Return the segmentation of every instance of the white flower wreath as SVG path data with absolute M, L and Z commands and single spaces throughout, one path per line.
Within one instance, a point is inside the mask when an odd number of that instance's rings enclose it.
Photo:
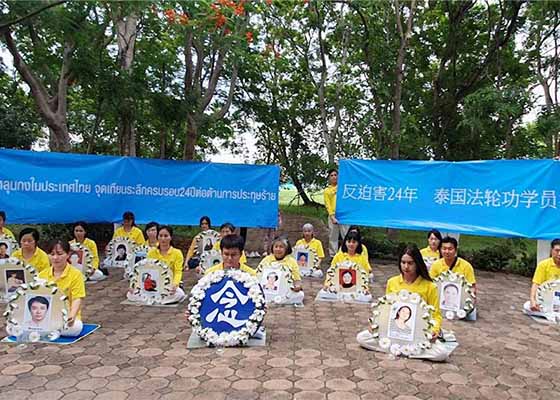
M 285 259 L 281 261 L 273 261 L 269 263 L 262 263 L 258 265 L 256 271 L 257 275 L 261 280 L 261 275 L 264 269 L 268 267 L 272 267 L 278 269 L 283 272 L 286 276 L 286 281 L 289 289 L 292 290 L 294 287 L 294 281 L 292 276 L 290 267 L 283 262 Z M 289 290 L 286 295 L 282 296 L 278 295 L 274 297 L 273 302 L 277 304 L 283 303 L 288 299 Z
M 324 285 L 327 291 L 333 293 L 338 294 L 338 292 L 335 278 L 339 268 L 356 270 L 356 274 L 360 274 L 360 286 L 357 290 L 356 295 L 362 295 L 366 296 L 370 294 L 369 281 L 368 273 L 356 263 L 350 260 L 346 260 L 328 268 L 326 272 L 326 276 Z M 354 295 L 352 292 L 350 295 Z
M 553 294 L 550 293 L 556 291 L 560 289 L 560 279 L 558 280 L 550 280 L 545 282 L 538 286 L 536 296 L 536 300 L 537 304 L 543 312 L 547 315 L 547 319 L 554 321 L 560 324 L 560 313 L 552 311 L 550 307 L 550 302 L 547 303 L 547 298 L 550 298 Z
M 310 257 L 313 257 L 313 261 L 307 264 L 311 266 L 310 270 L 315 271 L 320 270 L 320 259 L 315 249 L 314 249 L 307 244 L 301 244 L 294 247 L 292 253 L 297 255 L 297 251 L 300 250 L 305 250 L 309 252 Z
M 71 250 L 76 251 L 82 251 L 83 257 L 82 261 L 83 269 L 84 280 L 86 280 L 94 273 L 93 262 L 93 257 L 90 251 L 87 247 L 80 243 L 70 243 Z
M 23 301 L 25 302 L 25 296 L 30 292 L 37 292 L 37 295 L 56 295 L 59 289 L 55 282 L 48 282 L 43 279 L 36 278 L 31 282 L 20 285 L 11 297 L 3 316 L 6 320 L 6 330 L 9 335 L 18 337 L 23 334 L 26 334 L 25 329 L 15 315 L 17 312 L 22 318 L 25 312 L 20 309 L 20 299 L 24 297 Z M 68 296 L 62 295 L 58 299 L 64 303 L 61 309 L 61 317 L 63 324 L 60 330 L 43 331 L 39 332 L 35 331 L 27 332 L 27 336 L 23 338 L 26 341 L 35 342 L 42 339 L 53 341 L 60 337 L 62 330 L 68 328 Z
M 5 271 L 8 269 L 17 269 L 22 268 L 24 271 L 24 273 L 28 273 L 30 280 L 34 280 L 37 275 L 37 271 L 36 271 L 35 267 L 30 264 L 25 264 L 20 260 L 14 257 L 10 257 L 4 260 L 4 263 L 0 264 L 0 270 L 5 278 Z M 11 294 L 6 294 L 5 289 L 0 295 L 0 299 L 4 302 L 8 301 L 12 298 Z
M 379 347 L 384 351 L 387 351 L 396 356 L 401 355 L 407 356 L 420 354 L 426 349 L 431 348 L 432 330 L 436 323 L 433 317 L 434 307 L 428 304 L 416 293 L 412 293 L 405 290 L 402 290 L 397 293 L 390 293 L 380 298 L 372 304 L 372 315 L 369 319 L 369 329 L 372 334 L 373 338 L 377 339 Z M 426 322 L 423 332 L 425 339 L 418 343 L 404 345 L 394 342 L 388 337 L 380 337 L 381 311 L 381 307 L 390 306 L 396 302 L 402 302 L 408 301 L 418 305 L 419 309 L 418 312 L 422 315 L 422 319 Z
M 201 256 L 200 255 L 200 260 L 199 265 L 201 269 L 202 274 L 203 273 L 214 264 L 214 261 L 219 259 L 221 263 L 222 261 L 221 251 L 213 249 L 212 250 L 203 252 Z
M 219 270 L 202 277 L 191 291 L 188 305 L 189 319 L 195 333 L 210 346 L 221 346 L 228 347 L 242 345 L 246 344 L 248 341 L 257 331 L 264 318 L 266 311 L 264 294 L 257 278 L 247 273 L 237 269 L 231 269 L 227 270 Z M 248 290 L 248 295 L 255 305 L 255 309 L 249 318 L 249 321 L 241 329 L 227 333 L 223 332 L 219 334 L 210 328 L 202 328 L 200 310 L 207 289 L 213 284 L 220 282 L 225 276 L 243 284 Z
M 127 279 L 129 279 L 131 275 L 134 264 L 135 255 L 137 244 L 129 238 L 123 237 L 117 237 L 109 242 L 108 247 L 108 257 L 113 267 L 122 267 L 126 269 L 124 274 Z M 115 261 L 117 247 L 122 244 L 124 244 L 128 250 L 126 256 L 126 260 L 122 261 Z
M 134 297 L 140 301 L 150 305 L 155 304 L 161 304 L 170 294 L 173 275 L 168 265 L 162 261 L 147 258 L 140 261 L 135 264 L 131 274 L 129 286 L 133 293 Z M 141 278 L 141 269 L 144 267 L 152 267 L 159 270 L 160 274 L 160 284 L 162 284 L 161 290 L 154 295 L 146 295 L 141 289 L 142 282 Z
M 19 243 L 13 238 L 12 237 L 5 234 L 1 234 L 0 237 L 0 242 L 3 242 L 9 244 L 9 255 L 13 254 L 13 252 L 19 249 Z
M 458 274 L 450 270 L 449 270 L 442 273 L 435 278 L 434 281 L 438 287 L 439 292 L 439 284 L 446 282 L 455 283 L 461 287 L 462 294 L 461 298 L 464 298 L 464 306 L 456 312 L 452 311 L 446 311 L 445 315 L 446 319 L 452 320 L 453 319 L 464 319 L 475 307 L 474 303 L 476 296 L 473 289 L 473 285 L 468 282 L 462 274 Z
M 206 231 L 198 233 L 193 240 L 195 241 L 195 247 L 194 256 L 197 257 L 201 257 L 204 252 L 204 248 L 202 252 L 201 249 L 201 244 L 203 244 L 203 240 L 207 239 L 207 238 L 211 239 L 212 243 L 213 244 L 220 239 L 220 235 L 219 233 L 211 229 Z

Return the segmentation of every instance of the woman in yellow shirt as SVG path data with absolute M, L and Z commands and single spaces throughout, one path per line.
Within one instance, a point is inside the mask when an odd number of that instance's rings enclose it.
M 441 337 L 441 327 L 442 319 L 440 308 L 438 292 L 436 284 L 432 281 L 422 257 L 421 253 L 415 245 L 409 245 L 404 250 L 400 258 L 399 268 L 400 274 L 391 278 L 387 281 L 386 294 L 397 293 L 402 290 L 406 290 L 412 293 L 417 293 L 426 303 L 434 308 L 432 319 L 436 322 L 432 328 L 432 348 L 424 352 L 420 358 L 437 359 L 445 359 L 456 346 L 455 344 L 449 347 L 443 345 L 438 338 Z M 357 334 L 357 341 L 363 347 L 373 350 L 380 350 L 377 337 L 375 339 L 369 330 L 365 330 Z
M 95 242 L 87 237 L 87 232 L 88 228 L 87 224 L 83 221 L 79 221 L 73 224 L 73 234 L 74 238 L 69 244 L 81 244 L 87 248 L 92 256 L 92 266 L 94 271 L 88 279 L 92 281 L 98 281 L 106 279 L 106 275 L 99 269 L 99 258 L 97 246 Z
M 293 282 L 287 297 L 283 304 L 303 304 L 304 294 L 301 282 L 301 276 L 298 264 L 294 258 L 288 256 L 293 252 L 289 241 L 285 238 L 275 237 L 272 242 L 270 252 L 271 254 L 262 259 L 259 265 L 259 267 L 271 264 L 272 263 L 277 263 L 282 264 L 289 268 L 291 274 L 291 278 Z
M 50 243 L 48 250 L 49 254 L 50 266 L 39 273 L 39 278 L 51 282 L 55 282 L 62 293 L 68 297 L 69 304 L 67 328 L 61 332 L 61 336 L 79 336 L 82 330 L 83 326 L 81 315 L 82 305 L 82 299 L 86 297 L 85 285 L 82 273 L 76 268 L 68 264 L 68 260 L 70 251 L 70 244 L 65 241 L 57 240 Z
M 4 235 L 10 238 L 15 240 L 15 237 L 11 230 L 9 230 L 6 226 L 5 228 L 6 215 L 5 211 L 0 211 L 0 237 Z
M 147 258 L 162 261 L 168 265 L 173 275 L 171 287 L 171 296 L 169 296 L 161 303 L 166 304 L 171 304 L 181 302 L 186 296 L 184 291 L 180 287 L 183 276 L 183 272 L 184 258 L 182 252 L 172 246 L 173 229 L 169 226 L 164 225 L 159 227 L 158 234 L 158 248 L 152 248 L 148 253 Z
M 46 253 L 38 247 L 39 233 L 35 228 L 23 228 L 19 234 L 20 249 L 13 252 L 11 256 L 23 261 L 24 263 L 32 265 L 37 271 L 39 273 L 50 266 L 49 259 Z
M 146 241 L 145 245 L 146 244 L 150 249 L 152 248 L 156 248 L 158 245 L 158 241 L 157 236 L 158 238 L 159 224 L 156 222 L 152 221 L 152 222 L 147 223 L 144 230 Z
M 143 233 L 139 228 L 135 226 L 135 217 L 133 213 L 127 210 L 123 215 L 123 225 L 114 231 L 113 239 L 120 237 L 124 237 L 130 239 L 138 245 L 145 245 L 145 239 Z
M 363 246 L 361 236 L 359 232 L 355 230 L 348 232 L 339 252 L 334 256 L 331 262 L 331 267 L 341 262 L 349 260 L 357 264 L 369 274 L 371 274 L 372 270 L 365 252 L 364 251 L 365 246 Z
M 429 271 L 432 264 L 436 261 L 442 257 L 441 252 L 441 246 L 442 236 L 440 232 L 436 229 L 432 229 L 428 234 L 427 238 L 428 240 L 428 246 L 422 249 L 421 250 L 421 254 L 426 265 Z
M 307 223 L 303 225 L 302 230 L 303 238 L 298 240 L 296 243 L 296 247 L 300 246 L 309 248 L 313 250 L 316 254 L 319 259 L 317 266 L 319 268 L 321 263 L 325 256 L 323 247 L 321 241 L 320 241 L 314 237 L 314 228 L 311 223 Z M 320 269 L 314 269 L 316 270 L 310 271 L 310 276 L 321 278 L 324 275 Z

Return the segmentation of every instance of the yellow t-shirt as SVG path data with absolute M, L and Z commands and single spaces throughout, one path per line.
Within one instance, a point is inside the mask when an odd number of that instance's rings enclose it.
M 21 248 L 13 252 L 11 256 L 16 258 L 24 262 L 24 263 L 32 265 L 36 269 L 37 273 L 39 273 L 46 269 L 50 268 L 50 261 L 47 254 L 43 250 L 37 247 L 33 255 L 29 260 L 24 260 L 23 253 Z
M 241 255 L 240 262 L 242 264 L 247 264 L 247 260 L 244 250 Z M 220 246 L 220 244 L 221 240 L 219 240 L 214 243 L 213 248 L 214 250 L 221 251 Z
M 224 266 L 222 262 L 219 264 L 215 265 L 205 271 L 205 275 L 207 275 L 213 272 L 219 271 L 220 270 L 224 270 Z M 253 276 L 256 276 L 256 271 L 245 264 L 241 262 L 240 267 L 241 271 L 246 272 Z
M 4 235 L 11 238 L 15 240 L 15 236 L 11 230 L 6 227 L 3 227 L 1 232 L 0 230 L 0 236 Z
M 50 267 L 44 270 L 39 274 L 39 278 L 55 282 L 60 290 L 68 297 L 69 303 L 69 307 L 68 311 L 70 312 L 73 300 L 86 297 L 85 284 L 82 273 L 76 268 L 68 264 L 67 265 L 62 275 L 57 279 L 54 278 L 53 268 Z M 76 319 L 81 319 L 81 309 L 76 315 Z
M 324 202 L 327 212 L 329 216 L 335 214 L 336 206 L 336 198 L 337 186 L 334 186 L 330 185 L 325 189 L 324 190 Z
M 145 239 L 142 231 L 138 228 L 134 226 L 133 226 L 129 232 L 125 231 L 124 227 L 120 226 L 114 233 L 113 238 L 114 239 L 118 237 L 123 237 L 131 239 L 134 242 L 138 245 L 144 245 L 145 243 Z
M 453 267 L 453 272 L 457 274 L 463 275 L 467 281 L 471 284 L 475 284 L 476 282 L 474 270 L 471 264 L 467 261 L 459 257 L 454 268 Z M 448 271 L 449 267 L 446 263 L 444 258 L 442 258 L 433 263 L 429 271 L 431 277 L 434 279 L 442 273 Z
M 367 259 L 365 260 L 369 260 L 369 256 L 367 247 L 363 244 L 360 246 L 362 247 L 362 251 L 361 255 Z M 341 248 L 336 252 L 342 254 L 342 250 Z
M 537 266 L 534 274 L 532 282 L 538 285 L 540 285 L 547 281 L 560 279 L 560 267 L 555 264 L 552 257 L 541 261 Z
M 92 261 L 92 265 L 93 269 L 98 269 L 99 267 L 99 259 L 98 250 L 95 242 L 89 238 L 85 238 L 82 244 L 83 245 L 89 250 L 91 254 L 93 259 Z M 78 243 L 75 239 L 70 242 L 72 244 Z
M 403 279 L 402 275 L 398 275 L 391 278 L 387 281 L 386 294 L 393 293 L 397 293 L 401 290 L 406 290 L 410 292 L 416 293 L 421 296 L 426 303 L 434 307 L 433 318 L 436 322 L 436 323 L 432 330 L 433 333 L 440 333 L 442 318 L 440 308 L 438 292 L 436 284 L 425 279 L 420 276 L 411 284 L 409 284 Z
M 301 281 L 301 276 L 300 272 L 299 267 L 296 260 L 292 257 L 287 256 L 281 260 L 277 260 L 273 254 L 271 254 L 262 259 L 258 266 L 263 265 L 270 264 L 274 262 L 277 262 L 287 266 L 290 270 L 293 281 Z
M 309 248 L 314 250 L 319 258 L 321 259 L 325 257 L 324 250 L 322 244 L 318 239 L 314 238 L 309 242 L 308 242 L 303 238 L 296 242 L 296 247 L 299 246 L 308 246 Z
M 436 261 L 441 258 L 439 251 L 434 251 L 428 246 L 420 250 L 421 254 L 428 269 L 430 269 L 432 264 Z
M 352 256 L 346 253 L 340 251 L 336 253 L 331 262 L 331 267 L 337 264 L 348 260 L 353 262 L 357 264 L 369 274 L 372 270 L 371 266 L 367 257 L 364 253 L 360 254 L 356 254 Z
M 173 277 L 172 282 L 174 286 L 178 286 L 182 279 L 184 258 L 182 252 L 178 249 L 174 248 L 171 246 L 168 251 L 166 255 L 162 255 L 160 250 L 158 248 L 154 248 L 150 249 L 147 255 L 147 258 L 158 260 L 166 263 L 169 267 L 173 273 Z

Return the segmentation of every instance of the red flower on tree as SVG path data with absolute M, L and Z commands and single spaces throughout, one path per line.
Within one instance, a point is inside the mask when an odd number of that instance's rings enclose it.
M 247 42 L 252 43 L 254 39 L 254 35 L 253 32 L 249 31 L 245 33 Z
M 179 17 L 179 23 L 182 25 L 187 25 L 189 20 L 189 19 L 188 15 L 184 14 L 181 14 Z
M 173 23 L 175 22 L 176 14 L 175 10 L 171 9 L 167 9 L 164 13 L 168 21 L 168 22 Z
M 217 13 L 215 25 L 218 29 L 219 28 L 223 26 L 227 23 L 227 19 L 223 14 L 219 13 L 218 15 Z

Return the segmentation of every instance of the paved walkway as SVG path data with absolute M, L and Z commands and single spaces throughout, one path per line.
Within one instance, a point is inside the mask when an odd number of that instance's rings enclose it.
M 237 399 L 406 399 L 421 398 L 560 399 L 560 327 L 539 324 L 520 313 L 520 306 L 528 295 L 529 279 L 520 277 L 479 272 L 479 321 L 474 323 L 445 321 L 443 326 L 456 332 L 460 345 L 448 363 L 439 364 L 407 359 L 390 360 L 387 355 L 360 349 L 355 340 L 356 333 L 366 327 L 369 306 L 312 302 L 321 282 L 317 280 L 305 280 L 304 285 L 306 296 L 304 308 L 278 307 L 271 308 L 265 319 L 269 342 L 265 348 L 226 349 L 222 355 L 211 349 L 186 350 L 186 343 L 191 330 L 182 314 L 186 305 L 172 309 L 126 306 L 118 304 L 124 299 L 127 286 L 117 272 L 104 282 L 87 285 L 88 296 L 84 316 L 86 322 L 102 324 L 102 329 L 75 345 L 67 346 L 34 344 L 21 351 L 12 345 L 0 344 L 0 400 L 35 399 L 43 400 L 56 399 Z M 384 281 L 398 270 L 395 265 L 375 266 L 376 280 L 373 295 L 382 295 Z M 190 275 L 186 279 L 189 287 L 194 283 L 194 276 Z

